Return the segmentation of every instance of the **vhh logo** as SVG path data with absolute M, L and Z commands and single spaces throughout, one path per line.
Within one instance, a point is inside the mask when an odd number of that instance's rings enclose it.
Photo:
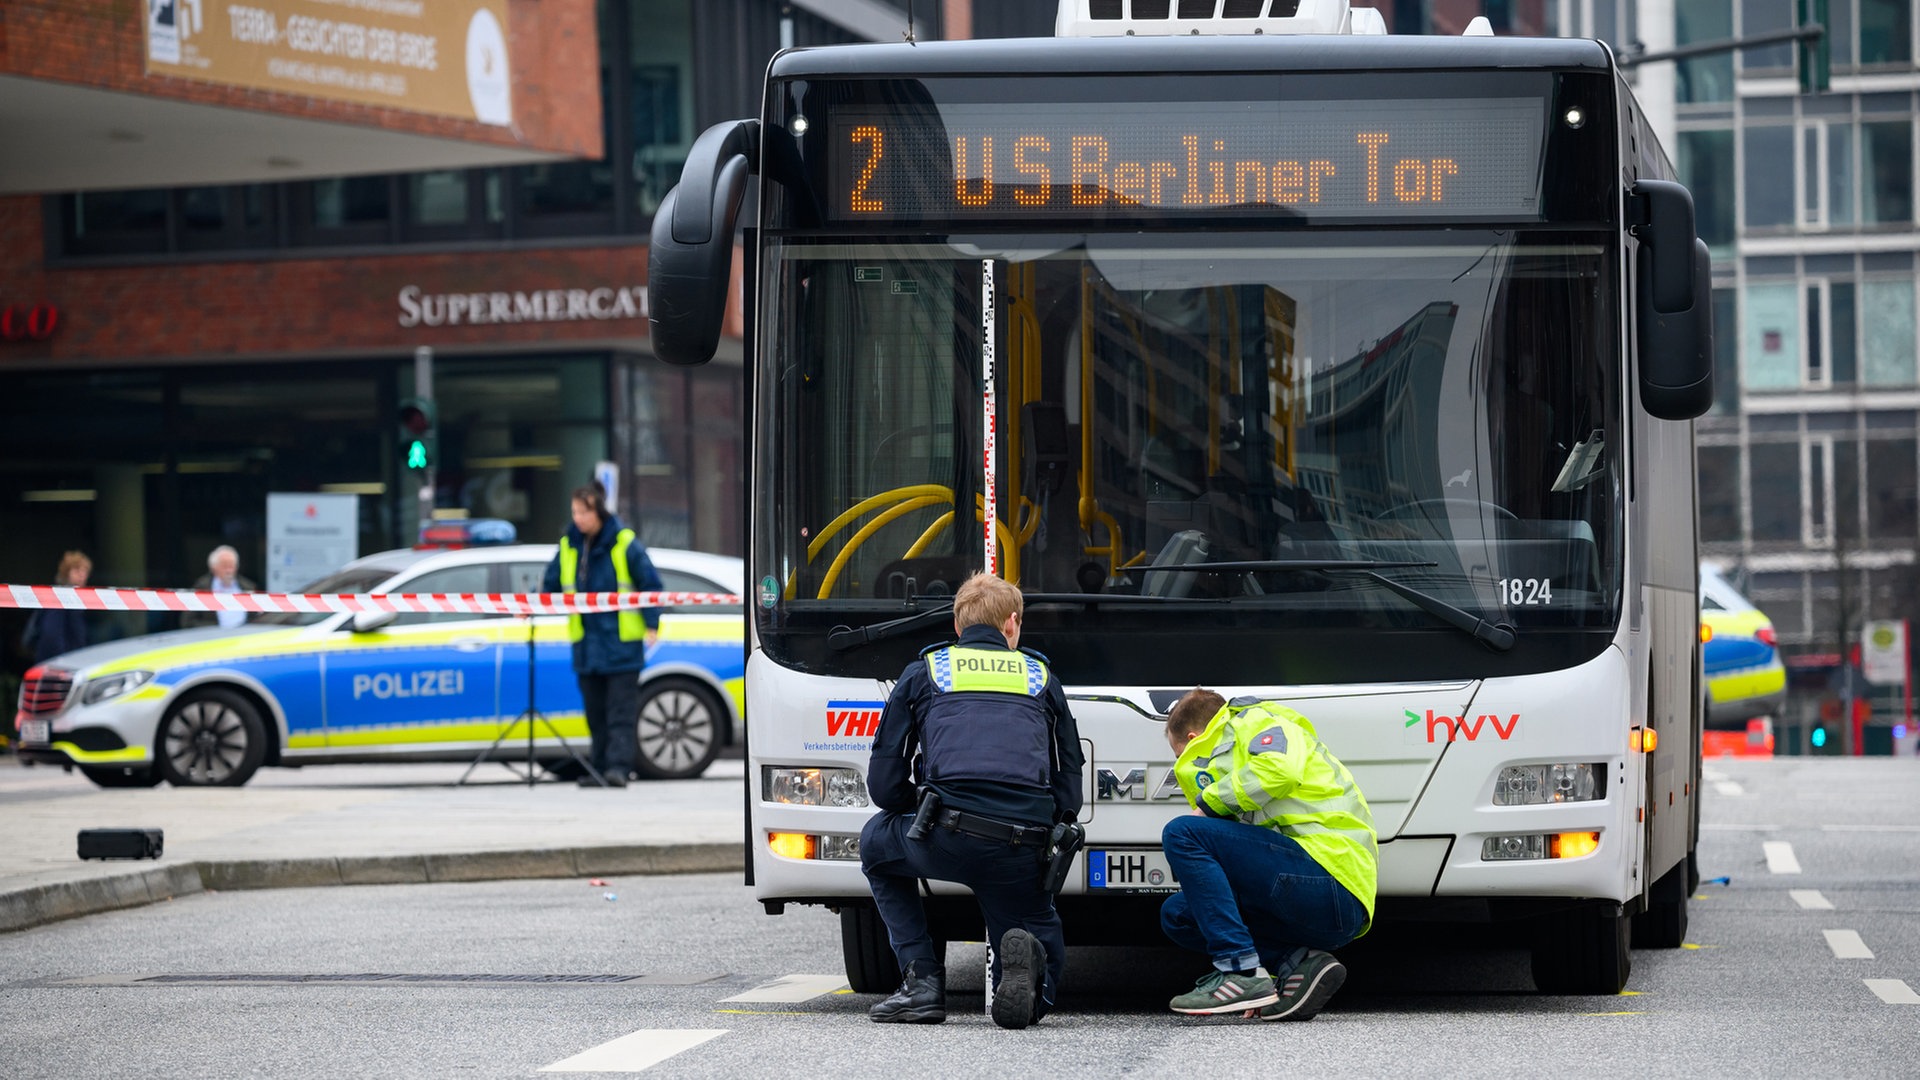
M 1412 729 L 1425 720 L 1425 741 L 1431 743 L 1442 741 L 1450 743 L 1458 740 L 1475 741 L 1488 729 L 1501 741 L 1509 740 L 1516 730 L 1519 717 L 1518 713 L 1510 714 L 1504 724 L 1498 714 L 1480 714 L 1470 720 L 1465 714 L 1454 716 L 1437 713 L 1430 709 L 1423 716 L 1411 710 L 1403 710 L 1405 728 Z
M 876 733 L 884 706 L 884 702 L 858 701 L 828 701 L 826 713 L 827 734 L 831 737 L 855 737 L 872 738 Z

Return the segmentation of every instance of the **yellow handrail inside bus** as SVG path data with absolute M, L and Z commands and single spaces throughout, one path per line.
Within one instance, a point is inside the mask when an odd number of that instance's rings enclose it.
M 938 504 L 943 501 L 951 502 L 952 496 L 949 492 L 943 500 L 940 496 L 926 495 L 905 499 L 877 515 L 858 530 L 840 550 L 823 579 L 818 594 L 819 599 L 828 599 L 835 583 L 853 554 L 867 538 L 892 521 L 915 510 Z
M 903 486 L 871 496 L 862 500 L 836 517 L 810 541 L 807 553 L 809 563 L 815 558 L 828 540 L 835 535 L 851 521 L 866 512 L 886 503 L 924 496 L 941 496 L 948 502 L 954 501 L 953 489 L 937 484 L 917 484 Z

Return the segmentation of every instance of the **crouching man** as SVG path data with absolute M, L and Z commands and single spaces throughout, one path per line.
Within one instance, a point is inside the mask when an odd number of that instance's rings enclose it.
M 1219 694 L 1198 687 L 1184 695 L 1170 711 L 1165 733 L 1177 756 L 1175 775 L 1193 811 L 1166 824 L 1162 847 L 1182 890 L 1163 903 L 1162 929 L 1176 944 L 1208 954 L 1215 966 L 1190 992 L 1171 999 L 1172 1011 L 1196 1015 L 1258 1012 L 1263 1020 L 1307 1020 L 1317 1014 L 1346 979 L 1345 967 L 1329 952 L 1365 934 L 1373 914 L 1377 876 L 1377 842 L 1369 807 L 1345 766 L 1318 739 L 1312 724 L 1301 714 L 1274 703 L 1240 699 L 1228 705 Z

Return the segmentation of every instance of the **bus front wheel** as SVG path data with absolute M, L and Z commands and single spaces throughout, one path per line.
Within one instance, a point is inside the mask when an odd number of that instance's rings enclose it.
M 1531 956 L 1533 979 L 1539 991 L 1548 994 L 1611 995 L 1625 988 L 1631 969 L 1630 946 L 1632 919 L 1613 904 L 1575 906 L 1552 911 L 1537 918 Z
M 843 954 L 849 986 L 856 993 L 888 994 L 900 985 L 900 970 L 893 954 L 886 927 L 876 908 L 867 904 L 848 904 L 840 909 Z

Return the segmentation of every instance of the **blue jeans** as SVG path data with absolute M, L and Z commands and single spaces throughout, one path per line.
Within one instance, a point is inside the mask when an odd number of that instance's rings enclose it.
M 1290 838 L 1275 829 L 1198 815 L 1186 815 L 1171 820 L 1163 830 L 1163 849 L 1182 891 L 1167 899 L 1160 910 L 1163 932 L 1178 945 L 1207 954 L 1219 970 L 1251 970 L 1258 962 L 1277 978 L 1293 968 L 1298 948 L 1335 949 L 1353 940 L 1368 925 L 1365 905 Z

